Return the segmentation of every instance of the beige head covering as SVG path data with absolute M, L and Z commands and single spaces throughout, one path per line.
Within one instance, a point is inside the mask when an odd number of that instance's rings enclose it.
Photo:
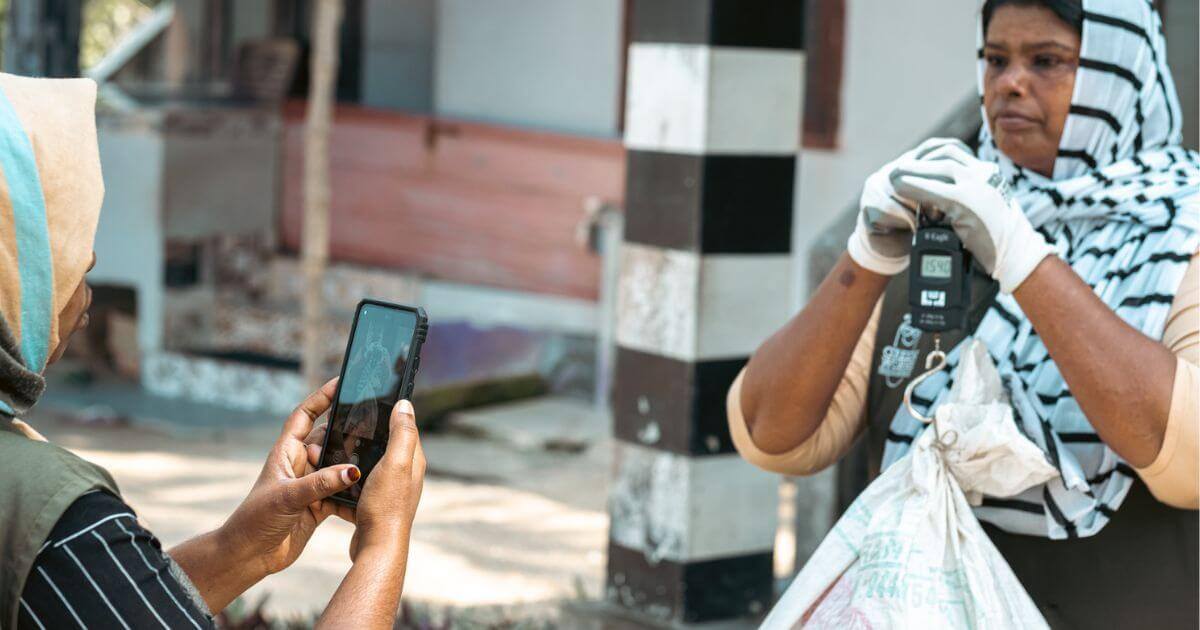
M 95 121 L 96 83 L 87 79 L 36 79 L 0 73 L 0 317 L 18 346 L 24 366 L 35 373 L 42 372 L 46 359 L 59 343 L 58 317 L 85 274 L 93 252 L 93 242 L 104 191 L 101 173 Z

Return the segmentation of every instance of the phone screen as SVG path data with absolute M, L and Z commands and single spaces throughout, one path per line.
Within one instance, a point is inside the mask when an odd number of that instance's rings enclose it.
M 385 451 L 391 410 L 399 398 L 407 370 L 407 364 L 417 325 L 417 314 L 410 311 L 367 303 L 360 307 L 347 353 L 337 400 L 329 422 L 329 431 L 323 458 L 325 466 L 352 462 L 360 468 L 362 476 L 358 483 L 335 496 L 357 501 L 363 484 Z

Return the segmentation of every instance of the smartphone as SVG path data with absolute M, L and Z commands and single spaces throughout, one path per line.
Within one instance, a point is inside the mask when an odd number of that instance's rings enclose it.
M 391 410 L 398 400 L 411 397 L 419 364 L 421 347 L 427 334 L 428 320 L 424 309 L 364 298 L 357 306 L 341 369 L 341 374 L 331 409 L 319 467 L 350 463 L 357 465 L 363 475 L 355 485 L 332 496 L 333 500 L 355 507 L 364 484 L 387 448 Z

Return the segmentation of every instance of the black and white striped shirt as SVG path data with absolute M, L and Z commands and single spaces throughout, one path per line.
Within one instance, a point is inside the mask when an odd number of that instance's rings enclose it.
M 97 490 L 78 498 L 62 516 L 43 545 L 27 578 L 19 605 L 17 629 L 122 628 L 127 629 L 158 628 L 206 629 L 215 627 L 213 620 L 189 592 L 185 577 L 177 577 L 178 566 L 165 555 L 157 538 L 139 525 L 132 510 L 118 498 Z

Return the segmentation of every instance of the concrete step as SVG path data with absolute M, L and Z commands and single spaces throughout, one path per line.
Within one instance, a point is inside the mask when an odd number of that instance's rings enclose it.
M 298 304 L 268 301 L 255 301 L 233 291 L 204 289 L 172 292 L 165 303 L 164 332 L 165 351 L 177 353 L 207 354 L 248 353 L 294 363 L 300 360 L 303 337 L 303 326 L 301 310 Z M 336 370 L 342 358 L 353 312 L 330 312 L 321 334 L 324 361 L 328 370 Z
M 223 358 L 175 352 L 155 352 L 143 357 L 142 384 L 149 393 L 160 397 L 208 404 L 240 411 L 287 414 L 309 393 L 298 371 L 269 361 L 259 362 L 237 358 Z
M 547 396 L 537 398 L 454 412 L 445 420 L 449 429 L 474 435 L 506 444 L 519 450 L 548 450 L 578 452 L 607 439 L 611 434 L 611 416 L 606 412 L 598 410 L 589 402 L 561 396 Z
M 292 361 L 299 361 L 303 341 L 302 300 L 307 290 L 298 259 L 269 255 L 252 247 L 227 245 L 215 258 L 219 264 L 212 282 L 168 290 L 165 295 L 163 317 L 164 349 L 172 352 L 197 353 L 247 352 Z M 421 282 L 414 275 L 387 270 L 369 269 L 351 265 L 335 264 L 327 268 L 322 288 L 326 309 L 326 320 L 320 338 L 325 340 L 323 354 L 329 371 L 339 367 L 354 309 L 363 296 L 403 303 L 415 303 Z
M 541 373 L 556 391 L 586 392 L 591 389 L 595 342 L 589 336 L 545 328 L 541 324 L 515 325 L 521 313 L 534 307 L 532 303 L 518 307 L 486 288 L 462 288 L 458 293 L 442 291 L 435 296 L 416 294 L 419 283 L 408 276 L 346 266 L 332 266 L 329 273 L 336 281 L 325 283 L 329 309 L 321 332 L 323 372 L 335 374 L 340 367 L 355 305 L 364 295 L 404 303 L 421 303 L 430 309 L 431 326 L 418 387 L 487 380 L 531 373 Z M 165 300 L 163 328 L 164 350 L 178 354 L 221 355 L 245 353 L 297 363 L 303 343 L 299 271 L 293 259 L 278 258 L 264 262 L 261 269 L 238 281 L 227 279 L 212 286 L 197 286 L 169 291 Z M 479 313 L 475 319 L 462 316 L 464 311 Z
M 41 413 L 58 413 L 69 423 L 82 429 L 125 428 L 148 429 L 159 434 L 185 439 L 218 440 L 235 433 L 244 439 L 248 434 L 260 439 L 258 443 L 270 443 L 277 436 L 287 413 L 271 413 L 255 410 L 234 410 L 229 405 L 194 401 L 179 397 L 166 397 L 149 392 L 137 383 L 115 377 L 79 378 L 84 369 L 60 364 L 47 373 L 47 390 L 36 409 Z M 293 408 L 298 400 L 291 403 Z

